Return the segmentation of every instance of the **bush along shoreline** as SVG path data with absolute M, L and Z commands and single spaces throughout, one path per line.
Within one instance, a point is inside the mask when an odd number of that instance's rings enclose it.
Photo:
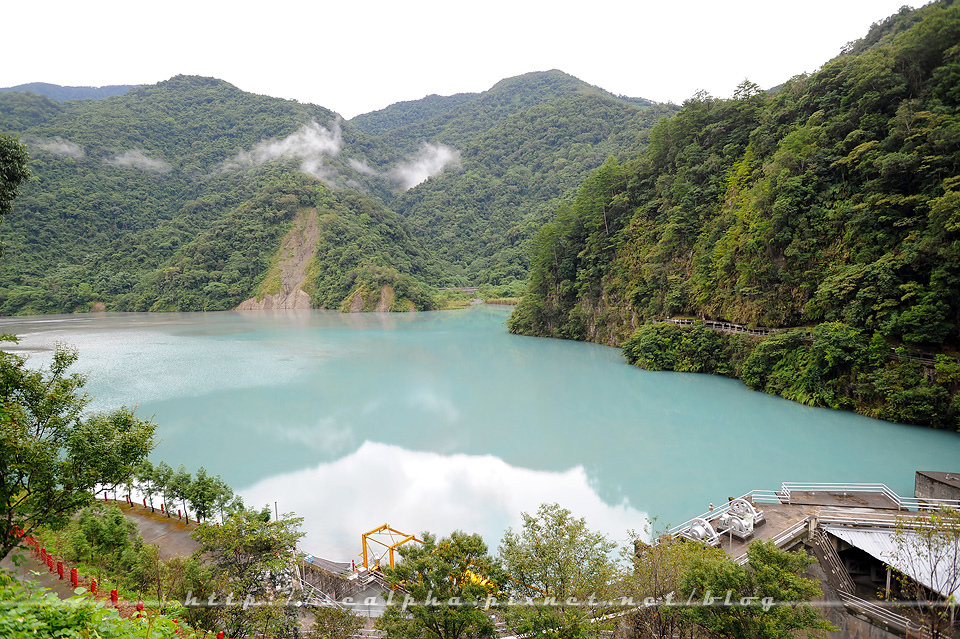
M 730 334 L 711 329 L 699 322 L 689 327 L 662 322 L 643 324 L 623 344 L 622 351 L 629 363 L 645 369 L 714 374 L 742 380 L 748 387 L 813 406 L 854 411 L 867 417 L 960 431 L 960 362 L 941 353 L 932 363 L 909 357 L 903 347 L 893 348 L 879 333 L 860 330 L 839 322 L 822 323 L 815 327 L 786 330 L 763 336 L 736 333 Z

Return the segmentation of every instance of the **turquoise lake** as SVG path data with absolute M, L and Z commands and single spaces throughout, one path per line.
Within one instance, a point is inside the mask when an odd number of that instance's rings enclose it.
M 288 312 L 72 315 L 1 319 L 0 332 L 16 332 L 33 363 L 44 365 L 56 341 L 79 349 L 78 371 L 87 373 L 92 410 L 135 405 L 139 417 L 156 419 L 160 442 L 151 459 L 219 474 L 253 505 L 271 504 L 305 517 L 305 550 L 338 561 L 357 557 L 362 533 L 385 523 L 405 532 L 446 534 L 456 529 L 482 533 L 494 552 L 505 527 L 519 525 L 521 512 L 532 512 L 543 502 L 559 502 L 619 542 L 656 515 L 658 526 L 678 523 L 749 489 L 777 489 L 781 482 L 884 482 L 902 495 L 913 496 L 914 470 L 960 471 L 960 434 L 873 420 L 853 414 L 809 407 L 749 390 L 738 381 L 712 376 L 644 371 L 627 365 L 617 349 L 590 344 L 508 335 L 504 324 L 510 309 L 480 306 L 460 311 L 412 314 L 346 314 L 318 311 Z

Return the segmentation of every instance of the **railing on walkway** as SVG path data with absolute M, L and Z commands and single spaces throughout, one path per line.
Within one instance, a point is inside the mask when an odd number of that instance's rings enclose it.
M 850 593 L 840 590 L 838 595 L 845 606 L 856 613 L 861 614 L 882 625 L 900 634 L 905 634 L 909 637 L 931 637 L 930 632 L 903 616 L 893 612 L 880 605 L 860 598 Z
M 706 327 L 715 330 L 731 333 L 738 333 L 763 336 L 792 329 L 774 328 L 751 328 L 741 325 L 727 322 L 708 320 L 698 320 L 682 318 L 665 318 L 663 319 L 654 319 L 652 323 L 670 323 L 683 326 L 690 326 L 700 323 Z
M 883 483 L 813 483 L 783 482 L 779 491 L 761 490 L 753 490 L 740 497 L 757 504 L 768 503 L 790 504 L 798 492 L 819 492 L 849 494 L 864 493 L 881 494 L 890 501 L 890 510 L 896 509 L 900 513 L 936 511 L 946 508 L 960 510 L 960 501 L 954 500 L 903 498 Z M 847 508 L 841 509 L 834 508 L 820 512 L 819 523 L 854 526 L 874 526 L 887 528 L 897 526 L 899 515 L 879 512 L 875 509 L 868 511 Z M 730 500 L 667 530 L 665 534 L 676 537 L 689 528 L 695 519 L 713 520 L 729 510 Z
M 784 503 L 791 503 L 792 493 L 801 492 L 822 492 L 847 494 L 866 493 L 881 494 L 892 502 L 898 510 L 940 510 L 944 508 L 960 509 L 960 500 L 904 498 L 882 483 L 806 483 L 784 482 L 778 494 Z
M 781 332 L 804 330 L 799 328 L 759 327 L 751 328 L 746 326 L 729 322 L 710 320 L 702 320 L 686 318 L 653 318 L 651 323 L 670 323 L 681 326 L 692 326 L 699 323 L 708 328 L 723 332 L 765 336 Z M 933 366 L 937 363 L 936 354 L 922 352 L 914 350 L 891 348 L 887 359 L 914 361 L 929 366 Z M 802 339 L 808 341 L 813 339 L 812 331 L 807 330 L 803 332 Z M 957 357 L 950 357 L 955 361 L 960 361 Z
M 813 550 L 827 574 L 828 580 L 837 591 L 855 592 L 855 584 L 846 569 L 836 549 L 822 529 L 818 528 L 813 533 Z

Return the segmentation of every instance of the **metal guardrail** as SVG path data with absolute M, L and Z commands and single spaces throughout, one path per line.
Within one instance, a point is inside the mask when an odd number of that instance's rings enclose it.
M 792 492 L 878 493 L 882 494 L 901 510 L 940 510 L 944 508 L 960 509 L 960 500 L 932 499 L 904 498 L 883 483 L 807 483 L 785 482 L 781 484 L 780 499 L 785 499 L 785 503 L 791 503 L 791 496 Z
M 844 590 L 852 593 L 855 589 L 855 584 L 846 569 L 836 549 L 822 529 L 818 527 L 813 534 L 813 548 L 824 569 L 828 569 L 828 580 L 833 581 L 832 585 L 839 591 Z
M 912 637 L 931 637 L 930 631 L 916 624 L 907 618 L 869 601 L 860 598 L 850 593 L 841 590 L 837 592 L 844 605 L 855 612 L 862 614 L 874 621 Z
M 740 497 L 754 503 L 778 503 L 791 504 L 792 493 L 805 492 L 858 493 L 879 493 L 884 495 L 898 511 L 936 511 L 945 508 L 960 510 L 960 500 L 902 498 L 884 483 L 815 483 L 783 482 L 779 491 L 763 490 L 752 490 Z M 832 523 L 844 525 L 891 527 L 896 524 L 896 515 L 886 515 L 874 512 L 868 515 L 851 510 L 847 513 L 843 511 L 835 511 L 821 515 L 820 519 L 821 523 Z M 729 500 L 678 525 L 672 527 L 666 531 L 666 535 L 677 536 L 689 527 L 695 519 L 703 519 L 710 522 L 729 510 Z
M 789 528 L 775 536 L 771 540 L 777 548 L 782 548 L 792 541 L 799 537 L 801 533 L 807 529 L 810 517 L 798 522 Z M 748 561 L 748 554 L 745 552 L 733 560 L 739 565 L 745 565 Z
M 708 328 L 725 332 L 736 333 L 764 336 L 792 329 L 774 328 L 751 328 L 741 325 L 727 322 L 708 320 L 698 320 L 682 318 L 665 318 L 663 319 L 654 319 L 652 323 L 670 323 L 682 326 L 691 326 L 699 323 Z

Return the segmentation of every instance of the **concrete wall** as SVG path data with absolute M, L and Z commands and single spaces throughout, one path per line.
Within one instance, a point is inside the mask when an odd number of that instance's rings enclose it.
M 960 473 L 928 473 L 917 471 L 915 477 L 915 497 L 927 499 L 937 499 L 960 500 Z

